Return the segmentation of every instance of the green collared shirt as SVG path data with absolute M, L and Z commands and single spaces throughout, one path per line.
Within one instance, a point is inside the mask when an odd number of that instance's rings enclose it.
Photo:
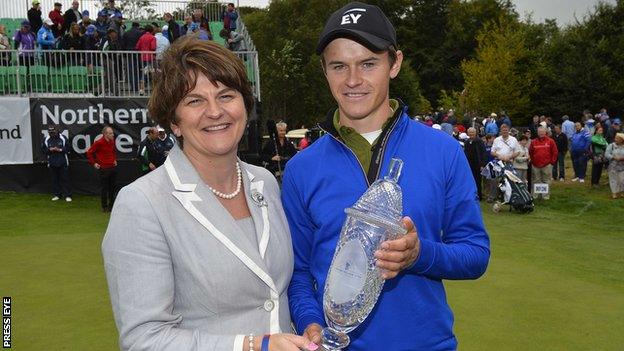
M 370 167 L 374 147 L 377 143 L 379 138 L 374 141 L 372 145 L 361 135 L 352 128 L 340 125 L 340 120 L 339 109 L 336 109 L 333 119 L 333 123 L 334 127 L 338 132 L 342 141 L 353 151 L 364 170 L 366 174 Z M 399 101 L 390 98 L 389 103 L 392 113 L 383 125 L 382 130 L 395 120 L 396 111 L 399 107 Z

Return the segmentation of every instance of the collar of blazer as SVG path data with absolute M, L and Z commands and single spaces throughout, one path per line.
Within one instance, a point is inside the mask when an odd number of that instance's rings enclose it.
M 190 214 L 212 235 L 231 252 L 248 268 L 264 282 L 274 293 L 278 293 L 275 283 L 268 273 L 264 258 L 267 249 L 270 236 L 270 223 L 268 213 L 268 205 L 263 194 L 264 181 L 259 179 L 241 162 L 246 199 L 256 227 L 256 231 L 261 232 L 258 248 L 253 247 L 248 240 L 241 240 L 242 236 L 229 237 L 212 222 L 194 203 L 207 200 L 205 206 L 217 207 L 218 211 L 225 211 L 218 201 L 202 182 L 198 174 L 188 159 L 176 145 L 171 151 L 164 165 L 168 176 L 174 187 L 173 195 Z M 185 176 L 180 179 L 179 174 Z M 201 191 L 204 187 L 207 191 Z

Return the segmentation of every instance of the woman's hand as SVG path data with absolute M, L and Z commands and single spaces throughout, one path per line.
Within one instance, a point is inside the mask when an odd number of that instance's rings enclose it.
M 280 334 L 274 334 L 270 336 L 269 343 L 269 351 L 293 351 L 306 350 L 313 351 L 318 349 L 318 345 L 312 343 L 309 339 L 305 337 L 292 334 L 287 334 L 284 333 Z

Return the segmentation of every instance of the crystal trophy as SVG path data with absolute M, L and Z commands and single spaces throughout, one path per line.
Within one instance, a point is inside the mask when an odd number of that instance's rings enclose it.
M 322 347 L 328 351 L 338 351 L 348 346 L 350 342 L 348 333 L 356 328 L 364 321 L 375 305 L 384 283 L 380 270 L 376 265 L 375 252 L 384 241 L 394 239 L 407 233 L 401 224 L 402 210 L 402 192 L 398 182 L 403 164 L 402 159 L 392 158 L 388 175 L 374 182 L 353 206 L 345 209 L 347 216 L 342 228 L 340 236 L 329 271 L 324 290 L 323 306 L 327 327 L 322 330 Z

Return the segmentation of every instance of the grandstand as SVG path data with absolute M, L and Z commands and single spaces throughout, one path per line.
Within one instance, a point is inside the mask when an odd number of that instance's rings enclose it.
M 49 188 L 45 158 L 40 149 L 41 141 L 46 137 L 48 125 L 55 124 L 70 138 L 71 178 L 76 192 L 95 193 L 94 183 L 91 179 L 93 170 L 86 160 L 84 152 L 100 133 L 102 124 L 109 124 L 114 128 L 118 143 L 117 154 L 119 171 L 118 186 L 124 186 L 140 176 L 135 159 L 138 145 L 145 136 L 145 130 L 153 124 L 146 109 L 153 77 L 159 73 L 158 58 L 154 52 L 73 50 L 15 50 L 12 42 L 10 50 L 0 50 L 0 128 L 13 131 L 16 139 L 3 140 L 3 148 L 0 152 L 0 189 L 8 190 L 48 192 Z M 141 26 L 153 22 L 164 24 L 162 17 L 165 12 L 171 13 L 179 24 L 183 24 L 184 16 L 199 8 L 207 20 L 215 42 L 225 45 L 219 34 L 223 26 L 220 15 L 227 4 L 208 1 L 169 1 L 151 0 L 153 12 L 139 6 L 122 11 L 127 32 L 133 22 L 138 22 Z M 256 103 L 248 119 L 246 134 L 239 148 L 239 156 L 245 161 L 257 164 L 259 160 L 260 140 L 260 84 L 257 52 L 240 15 L 236 31 L 243 36 L 245 50 L 234 53 L 243 60 L 253 89 Z M 12 38 L 25 19 L 32 0 L 2 0 L 0 11 L 0 23 L 7 27 L 7 37 Z M 65 11 L 71 4 L 72 0 L 40 0 L 43 19 L 47 18 L 54 2 L 60 1 Z M 96 14 L 104 1 L 82 0 L 80 8 Z M 133 3 L 129 0 L 117 0 L 117 5 Z M 141 61 L 148 56 L 149 65 Z
M 17 50 L 0 51 L 0 55 L 10 55 L 10 62 L 8 66 L 0 66 L 0 96 L 49 97 L 141 97 L 149 94 L 149 88 L 153 75 L 158 69 L 155 59 L 153 72 L 141 72 L 140 56 L 147 52 L 111 51 L 82 51 L 78 53 L 60 50 L 46 51 L 37 49 L 31 52 L 22 52 L 33 57 L 28 66 L 19 60 Z M 218 34 L 223 28 L 221 15 L 227 3 L 208 1 L 172 1 L 150 0 L 151 7 L 141 7 L 129 1 L 124 2 L 126 6 L 123 10 L 126 31 L 132 22 L 137 22 L 142 26 L 154 22 L 164 25 L 162 15 L 166 12 L 171 13 L 179 24 L 184 25 L 183 17 L 195 9 L 201 9 L 204 16 L 209 22 L 209 28 L 215 42 L 225 46 L 224 40 Z M 256 99 L 261 100 L 257 51 L 240 15 L 237 21 L 237 30 L 244 38 L 246 51 L 240 51 L 235 53 L 243 59 Z M 0 9 L 0 24 L 6 26 L 6 34 L 10 39 L 13 48 L 12 38 L 26 18 L 26 14 L 30 6 L 31 0 L 7 0 Z M 102 0 L 81 0 L 80 10 L 88 10 L 94 20 L 97 12 L 103 8 Z M 45 18 L 57 0 L 41 0 L 42 17 Z M 145 73 L 146 92 L 140 90 L 132 73 Z M 64 12 L 71 4 L 70 0 L 62 0 Z

